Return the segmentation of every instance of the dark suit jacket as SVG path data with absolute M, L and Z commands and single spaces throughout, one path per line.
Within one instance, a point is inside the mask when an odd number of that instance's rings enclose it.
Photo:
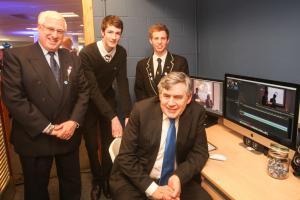
M 80 134 L 76 131 L 70 140 L 65 141 L 41 132 L 51 123 L 58 124 L 69 120 L 73 120 L 82 124 L 88 101 L 88 92 L 87 83 L 80 66 L 79 58 L 73 55 L 66 50 L 60 49 L 58 50 L 60 65 L 60 70 L 61 78 L 60 83 L 61 87 L 59 88 L 49 66 L 40 46 L 37 43 L 33 45 L 19 48 L 15 48 L 5 51 L 5 55 L 3 75 L 2 94 L 4 102 L 13 118 L 11 140 L 19 154 L 27 156 L 36 156 L 51 155 L 70 152 L 75 150 L 80 143 Z
M 116 79 L 121 106 L 124 116 L 128 117 L 130 113 L 131 107 L 131 102 L 129 93 L 129 89 L 127 75 L 127 56 L 126 51 L 121 45 L 117 45 L 115 54 L 110 63 L 106 63 L 98 50 L 97 42 L 90 44 L 80 51 L 80 55 L 82 67 L 87 78 L 91 89 L 90 96 L 91 102 L 91 106 L 93 109 L 93 111 L 97 111 L 103 116 L 110 120 L 117 115 L 116 112 L 116 99 L 115 92 L 113 88 L 113 81 Z
M 149 187 L 153 180 L 149 176 L 155 162 L 158 152 L 160 144 L 162 123 L 162 113 L 159 102 L 158 97 L 154 97 L 136 103 L 131 114 L 123 136 L 119 154 L 116 159 L 113 166 L 110 182 L 113 191 L 117 191 L 122 185 L 130 183 L 134 185 L 142 192 L 143 192 Z M 186 108 L 180 118 L 177 136 L 176 151 L 177 168 L 175 172 L 180 179 L 182 185 L 193 179 L 194 175 L 200 172 L 204 166 L 208 158 L 207 140 L 204 126 L 205 112 L 204 108 L 195 102 L 191 102 Z
M 157 90 L 157 86 L 154 81 L 154 74 L 153 61 L 152 56 L 141 60 L 137 63 L 135 84 L 134 88 L 137 101 L 139 101 L 146 98 L 154 96 L 158 94 Z M 178 55 L 172 54 L 168 52 L 164 66 L 163 71 L 163 76 L 172 71 L 183 72 L 189 75 L 188 63 L 186 59 L 183 57 Z

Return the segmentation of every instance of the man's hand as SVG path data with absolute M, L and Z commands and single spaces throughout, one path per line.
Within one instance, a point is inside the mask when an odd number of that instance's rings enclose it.
M 156 200 L 174 200 L 174 198 L 172 196 L 173 192 L 174 192 L 172 188 L 166 185 L 164 186 L 159 186 L 156 190 L 152 195 L 151 197 Z
M 76 122 L 71 120 L 64 122 L 58 125 L 55 125 L 55 127 L 52 133 L 52 135 L 53 135 L 61 139 L 65 140 L 69 140 L 73 135 L 77 126 Z
M 174 199 L 179 200 L 180 198 L 181 190 L 181 186 L 179 177 L 177 175 L 173 175 L 169 178 L 168 182 L 168 186 L 171 188 L 172 188 L 173 191 L 172 196 Z
M 121 124 L 117 116 L 115 117 L 111 120 L 112 135 L 114 138 L 118 137 L 122 137 L 123 131 L 122 125 Z

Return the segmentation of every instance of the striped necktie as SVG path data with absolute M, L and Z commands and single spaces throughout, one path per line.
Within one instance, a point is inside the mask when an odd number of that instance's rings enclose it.
M 50 67 L 53 74 L 55 78 L 58 85 L 59 87 L 60 85 L 60 80 L 59 82 L 60 76 L 59 71 L 59 67 L 55 59 L 54 58 L 55 53 L 53 52 L 48 52 L 48 53 L 50 56 Z
M 111 56 L 112 55 L 108 54 L 104 56 L 105 61 L 109 63 L 111 58 Z

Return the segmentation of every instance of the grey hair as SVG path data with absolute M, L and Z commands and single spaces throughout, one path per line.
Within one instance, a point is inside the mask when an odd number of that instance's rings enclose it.
M 38 25 L 44 25 L 46 20 L 46 18 L 51 17 L 49 18 L 53 18 L 59 20 L 63 20 L 64 24 L 64 31 L 68 30 L 67 29 L 67 24 L 65 19 L 64 18 L 59 12 L 55 11 L 44 11 L 40 13 L 38 17 Z
M 170 72 L 170 73 L 163 77 L 160 81 L 158 85 L 158 90 L 161 95 L 162 90 L 164 89 L 168 90 L 173 86 L 176 84 L 180 83 L 184 83 L 186 86 L 186 93 L 187 95 L 191 95 L 192 93 L 192 83 L 190 78 L 189 77 L 189 76 L 182 72 Z

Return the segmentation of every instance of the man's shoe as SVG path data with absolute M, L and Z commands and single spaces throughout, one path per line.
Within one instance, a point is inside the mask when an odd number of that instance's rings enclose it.
M 103 189 L 103 193 L 104 195 L 107 199 L 111 199 L 111 195 L 109 186 L 109 182 L 108 181 L 104 181 L 102 185 Z
M 91 195 L 91 200 L 99 200 L 101 195 L 101 187 L 97 184 L 95 185 L 93 185 L 90 195 Z

